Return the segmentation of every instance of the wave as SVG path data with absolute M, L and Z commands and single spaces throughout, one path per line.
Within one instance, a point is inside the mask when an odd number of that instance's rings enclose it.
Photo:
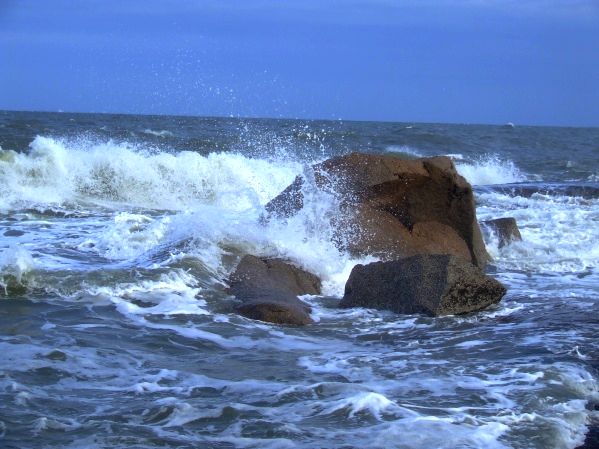
M 38 136 L 31 143 L 29 152 L 20 154 L 6 149 L 0 153 L 0 183 L 5 188 L 0 203 L 0 209 L 21 206 L 90 202 L 109 207 L 120 204 L 166 210 L 186 210 L 202 204 L 225 205 L 229 208 L 240 210 L 264 204 L 291 183 L 301 168 L 300 163 L 254 159 L 235 153 L 214 153 L 204 156 L 194 152 L 184 151 L 174 154 L 126 144 L 88 140 L 68 141 Z
M 511 160 L 503 160 L 495 155 L 487 155 L 470 162 L 460 161 L 456 161 L 456 167 L 459 173 L 469 181 L 473 185 L 481 185 L 504 184 L 510 183 L 523 182 L 528 180 L 527 175 L 520 170 Z
M 459 153 L 448 153 L 443 155 L 446 156 L 453 160 L 455 162 L 459 161 L 463 161 L 465 158 L 463 154 Z
M 476 189 L 481 192 L 497 192 L 512 196 L 519 196 L 529 198 L 534 195 L 538 196 L 541 195 L 559 197 L 557 196 L 576 197 L 587 199 L 595 199 L 599 198 L 599 184 L 590 182 L 572 182 L 568 183 L 527 183 L 509 184 L 505 185 L 499 184 L 487 187 L 487 186 Z
M 282 191 L 310 166 L 296 161 L 256 159 L 236 153 L 212 153 L 206 156 L 185 151 L 174 154 L 126 144 L 88 140 L 68 141 L 37 136 L 26 153 L 4 152 L 0 162 L 0 183 L 5 186 L 5 193 L 0 200 L 0 209 L 53 211 L 62 207 L 67 211 L 90 209 L 98 212 L 93 218 L 85 214 L 64 214 L 67 220 L 54 223 L 52 231 L 83 258 L 98 257 L 117 263 L 130 263 L 146 267 L 172 262 L 174 257 L 191 257 L 202 261 L 217 280 L 224 279 L 239 256 L 246 253 L 287 258 L 321 277 L 325 294 L 342 295 L 345 281 L 354 265 L 365 261 L 352 258 L 335 246 L 331 222 L 338 214 L 338 201 L 333 194 L 321 191 L 308 181 L 304 183 L 305 206 L 297 215 L 265 224 L 262 219 L 263 206 Z M 43 260 L 44 264 L 53 267 L 73 256 L 53 253 L 56 260 Z M 71 238 L 70 219 L 79 220 L 77 238 Z M 179 242 L 187 242 L 181 250 Z
M 405 145 L 390 145 L 385 148 L 386 152 L 394 153 L 404 155 L 413 158 L 425 157 L 423 153 L 409 146 Z
M 165 130 L 156 131 L 151 129 L 146 129 L 142 131 L 145 134 L 152 135 L 158 137 L 173 137 L 174 135 L 171 131 Z
M 211 206 L 200 207 L 196 210 L 179 214 L 154 216 L 119 212 L 94 233 L 87 233 L 78 246 L 79 251 L 95 254 L 116 262 L 129 263 L 139 267 L 171 266 L 175 264 L 185 265 L 199 260 L 207 274 L 218 282 L 224 281 L 240 256 L 248 253 L 266 257 L 283 257 L 322 278 L 324 294 L 341 297 L 349 273 L 356 264 L 374 262 L 374 258 L 354 258 L 335 247 L 331 220 L 339 213 L 335 201 L 323 194 L 320 198 L 310 202 L 294 217 L 262 223 L 260 209 L 238 212 Z
M 527 181 L 529 177 L 524 173 L 510 160 L 504 160 L 495 155 L 485 155 L 473 160 L 468 159 L 463 153 L 433 153 L 433 155 L 445 156 L 450 158 L 456 165 L 458 172 L 468 180 L 473 185 L 486 185 L 503 184 Z M 431 155 L 406 145 L 390 145 L 385 148 L 386 152 L 411 159 L 425 157 Z
M 0 252 L 0 288 L 5 295 L 22 293 L 26 290 L 26 286 L 29 280 L 28 275 L 34 270 L 34 262 L 30 253 L 25 249 L 19 246 L 13 245 Z
M 223 281 L 241 255 L 251 253 L 261 256 L 286 258 L 321 277 L 325 295 L 341 296 L 350 271 L 356 264 L 373 261 L 355 259 L 336 247 L 331 222 L 339 213 L 339 204 L 334 195 L 316 189 L 310 179 L 308 165 L 288 158 L 273 160 L 252 158 L 236 153 L 212 153 L 208 155 L 185 151 L 174 154 L 145 147 L 88 140 L 69 141 L 36 136 L 27 153 L 0 152 L 0 184 L 4 186 L 0 208 L 8 209 L 53 211 L 63 205 L 67 211 L 89 208 L 102 211 L 99 215 L 63 214 L 66 220 L 81 219 L 77 238 L 73 238 L 71 229 L 57 220 L 52 231 L 83 257 L 95 256 L 117 263 L 131 263 L 145 267 L 170 264 L 182 257 L 201 260 L 216 281 Z M 494 218 L 511 210 L 521 226 L 525 243 L 512 245 L 514 249 L 504 254 L 490 242 L 491 252 L 507 266 L 513 264 L 524 269 L 535 267 L 550 271 L 580 271 L 596 264 L 597 255 L 587 223 L 595 218 L 595 204 L 572 204 L 566 200 L 553 200 L 534 196 L 528 200 L 492 191 L 479 192 L 479 219 Z M 474 184 L 499 184 L 522 181 L 527 178 L 513 163 L 494 156 L 486 156 L 474 162 L 457 161 L 458 171 Z M 304 188 L 305 206 L 296 216 L 265 223 L 261 220 L 262 207 L 305 172 Z M 54 260 L 39 260 L 44 264 L 55 265 L 60 257 L 72 257 L 66 252 L 54 253 Z M 570 217 L 566 224 L 551 219 L 555 213 Z
M 523 240 L 513 243 L 500 249 L 496 238 L 490 237 L 487 241 L 487 247 L 499 268 L 548 273 L 582 273 L 591 274 L 599 265 L 599 244 L 596 238 L 596 228 L 591 224 L 599 221 L 599 200 L 568 196 L 548 195 L 537 193 L 530 196 L 513 196 L 508 192 L 494 191 L 490 189 L 477 195 L 477 214 L 480 221 L 503 216 L 512 216 L 517 220 Z

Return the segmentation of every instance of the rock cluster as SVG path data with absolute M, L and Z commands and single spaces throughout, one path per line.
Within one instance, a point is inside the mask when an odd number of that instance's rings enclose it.
M 355 256 L 374 255 L 382 262 L 355 266 L 347 283 L 341 307 L 366 307 L 392 310 L 398 313 L 424 313 L 435 316 L 476 311 L 499 302 L 506 289 L 497 281 L 485 275 L 482 270 L 489 259 L 476 217 L 472 186 L 457 172 L 450 158 L 440 157 L 405 160 L 393 156 L 354 153 L 325 161 L 312 167 L 311 187 L 333 193 L 339 200 L 341 213 L 331 224 L 335 230 L 334 242 Z M 320 282 L 315 276 L 279 259 L 262 259 L 252 256 L 245 256 L 231 277 L 229 292 L 242 302 L 236 310 L 246 317 L 281 324 L 311 324 L 310 307 L 298 299 L 298 295 L 320 293 Z M 305 177 L 297 177 L 293 183 L 266 205 L 266 219 L 291 217 L 304 206 Z

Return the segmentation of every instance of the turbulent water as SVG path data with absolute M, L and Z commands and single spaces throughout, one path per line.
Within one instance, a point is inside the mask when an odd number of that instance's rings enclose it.
M 599 129 L 349 122 L 261 120 L 0 112 L 0 448 L 519 448 L 573 448 L 583 443 L 589 428 L 597 425 L 599 346 Z M 264 205 L 315 162 L 351 151 L 396 154 L 403 157 L 451 155 L 460 173 L 475 186 L 478 219 L 514 216 L 524 239 L 499 249 L 494 235 L 486 233 L 486 244 L 495 261 L 487 270 L 510 288 L 500 305 L 477 314 L 436 318 L 359 309 L 339 310 L 336 306 L 352 267 L 359 262 L 332 245 L 329 220 L 337 214 L 335 198 L 307 191 L 305 206 L 297 216 L 265 225 L 260 219 Z M 323 278 L 325 296 L 304 298 L 313 305 L 316 324 L 301 328 L 273 326 L 230 313 L 236 301 L 224 292 L 227 276 L 246 253 L 287 258 Z

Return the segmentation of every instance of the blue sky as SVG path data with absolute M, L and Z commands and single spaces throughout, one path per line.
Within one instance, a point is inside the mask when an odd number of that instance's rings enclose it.
M 599 0 L 288 0 L 159 1 L 155 0 L 0 0 L 0 109 L 310 118 L 471 123 L 503 123 L 599 126 Z

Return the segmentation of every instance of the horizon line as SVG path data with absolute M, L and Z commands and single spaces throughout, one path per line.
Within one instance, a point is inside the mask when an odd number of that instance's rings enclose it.
M 499 123 L 465 122 L 443 122 L 404 120 L 382 120 L 330 118 L 283 117 L 254 116 L 228 115 L 201 115 L 180 113 L 176 114 L 144 113 L 120 112 L 94 111 L 74 111 L 52 110 L 7 109 L 0 109 L 0 113 L 36 113 L 59 114 L 92 115 L 119 115 L 130 116 L 163 117 L 198 118 L 213 119 L 261 120 L 274 120 L 337 122 L 378 123 L 416 124 L 425 125 L 448 125 L 471 126 L 486 126 L 509 127 L 517 128 L 524 127 L 553 128 L 583 128 L 598 129 L 599 125 L 566 125 L 544 124 L 519 124 L 512 122 Z

